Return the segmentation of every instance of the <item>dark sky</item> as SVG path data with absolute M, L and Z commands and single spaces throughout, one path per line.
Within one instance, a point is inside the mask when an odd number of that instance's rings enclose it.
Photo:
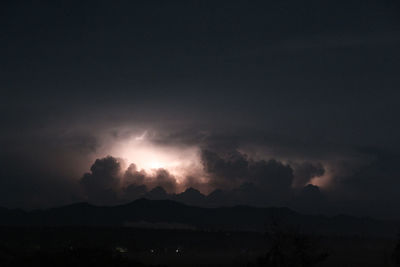
M 113 184 L 103 183 L 111 173 L 97 175 L 88 171 L 95 159 L 113 155 L 115 143 L 145 132 L 149 144 L 181 151 L 190 147 L 198 148 L 202 173 L 208 180 L 207 194 L 217 188 L 230 192 L 244 185 L 265 185 L 265 191 L 270 197 L 254 204 L 286 203 L 307 191 L 298 188 L 311 182 L 314 177 L 322 177 L 315 183 L 327 201 L 326 210 L 376 216 L 400 218 L 394 211 L 400 207 L 399 135 L 400 7 L 396 1 L 306 1 L 284 0 L 280 1 L 2 1 L 0 9 L 0 28 L 1 148 L 0 206 L 25 208 L 54 206 L 90 198 L 91 189 L 103 186 L 114 190 Z M 166 178 L 151 185 L 175 188 L 164 183 L 172 174 L 167 171 Z M 230 193 L 233 202 L 249 201 Z M 195 176 L 187 186 L 197 185 Z

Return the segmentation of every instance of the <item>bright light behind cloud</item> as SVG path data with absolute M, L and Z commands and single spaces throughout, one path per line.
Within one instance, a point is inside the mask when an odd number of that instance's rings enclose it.
M 124 159 L 129 164 L 134 163 L 139 169 L 143 169 L 147 172 L 153 172 L 157 169 L 162 168 L 167 170 L 177 178 L 177 182 L 181 182 L 185 177 L 193 173 L 201 171 L 201 167 L 199 155 L 199 149 L 196 147 L 176 147 L 165 145 L 155 144 L 148 140 L 146 132 L 140 135 L 130 137 L 126 139 L 117 141 L 111 148 L 110 155 Z

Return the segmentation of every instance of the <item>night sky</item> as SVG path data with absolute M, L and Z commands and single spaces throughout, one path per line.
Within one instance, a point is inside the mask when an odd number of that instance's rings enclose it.
M 400 104 L 400 5 L 394 1 L 295 1 L 72 1 L 2 1 L 0 8 L 0 123 L 0 206 L 26 209 L 50 207 L 84 201 L 104 205 L 123 203 L 142 197 L 172 198 L 189 188 L 186 199 L 204 197 L 209 205 L 287 206 L 307 213 L 346 214 L 399 219 L 400 199 Z

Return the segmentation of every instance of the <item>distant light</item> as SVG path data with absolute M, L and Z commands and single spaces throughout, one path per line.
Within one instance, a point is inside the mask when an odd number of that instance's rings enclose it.
M 115 250 L 120 253 L 127 253 L 128 252 L 127 248 L 121 247 L 116 247 Z

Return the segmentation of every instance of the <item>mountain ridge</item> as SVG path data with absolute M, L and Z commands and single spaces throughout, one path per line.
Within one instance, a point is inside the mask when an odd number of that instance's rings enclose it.
M 48 226 L 52 227 L 65 226 L 103 226 L 122 227 L 140 222 L 188 225 L 196 229 L 204 230 L 247 231 L 266 231 L 268 225 L 276 222 L 293 227 L 297 227 L 305 232 L 326 235 L 347 235 L 362 236 L 395 237 L 400 228 L 398 221 L 386 221 L 365 217 L 358 217 L 342 214 L 330 217 L 325 215 L 313 215 L 303 214 L 286 207 L 257 207 L 242 205 L 213 208 L 193 206 L 171 200 L 151 200 L 142 198 L 131 202 L 114 206 L 98 206 L 85 202 L 75 203 L 68 205 L 46 209 L 30 211 L 25 211 L 13 209 L 0 208 L 0 226 Z

